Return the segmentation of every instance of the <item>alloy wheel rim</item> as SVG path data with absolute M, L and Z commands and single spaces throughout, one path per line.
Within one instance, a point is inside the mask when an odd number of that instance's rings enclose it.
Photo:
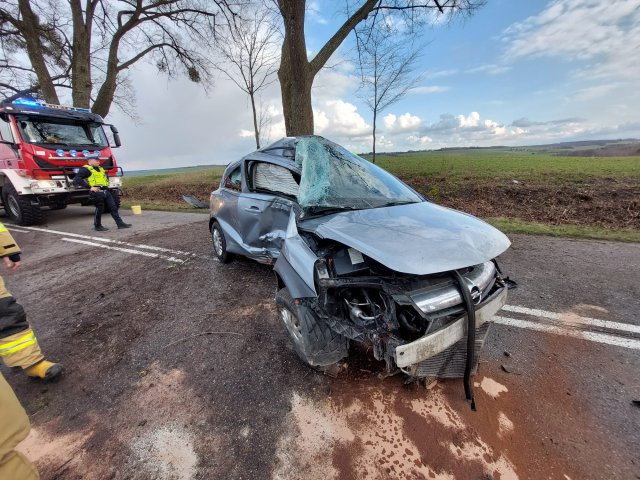
M 213 233 L 213 239 L 214 247 L 215 251 L 218 256 L 222 256 L 223 252 L 222 238 L 221 237 L 219 230 L 216 228 Z
M 302 330 L 299 322 L 297 318 L 291 311 L 286 308 L 281 308 L 280 313 L 281 318 L 287 329 L 299 344 L 302 340 Z
M 9 196 L 9 197 L 7 201 L 9 208 L 14 217 L 18 218 L 20 215 L 20 211 L 19 206 L 17 201 L 13 196 Z

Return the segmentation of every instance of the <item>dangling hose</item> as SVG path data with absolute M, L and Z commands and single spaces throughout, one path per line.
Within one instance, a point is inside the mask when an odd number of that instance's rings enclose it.
M 470 379 L 475 357 L 475 335 L 476 331 L 475 310 L 472 298 L 470 292 L 462 275 L 456 269 L 452 273 L 458 285 L 465 307 L 467 314 L 467 338 L 466 361 L 464 375 L 464 386 L 466 399 L 471 402 L 471 409 L 475 412 L 476 406 Z

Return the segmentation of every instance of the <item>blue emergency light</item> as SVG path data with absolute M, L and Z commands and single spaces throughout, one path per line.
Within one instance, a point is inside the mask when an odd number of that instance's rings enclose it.
M 41 107 L 42 105 L 43 104 L 34 99 L 30 98 L 19 98 L 12 101 L 13 104 L 20 105 L 36 107 Z

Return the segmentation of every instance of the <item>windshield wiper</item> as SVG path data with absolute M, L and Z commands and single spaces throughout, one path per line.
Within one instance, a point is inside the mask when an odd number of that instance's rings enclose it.
M 381 208 L 393 206 L 404 205 L 412 204 L 417 203 L 421 203 L 417 201 L 408 200 L 405 200 L 401 201 L 395 201 L 379 205 L 373 208 Z
M 344 206 L 325 206 L 327 207 L 319 206 L 313 206 L 306 209 L 308 214 L 303 217 L 308 218 L 318 216 L 322 216 L 346 211 L 350 211 L 361 210 L 361 208 Z

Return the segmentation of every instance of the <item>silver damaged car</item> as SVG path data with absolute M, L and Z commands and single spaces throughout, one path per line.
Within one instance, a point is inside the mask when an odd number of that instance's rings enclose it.
M 371 348 L 376 359 L 385 361 L 389 373 L 401 371 L 411 377 L 464 377 L 467 386 L 493 315 L 506 303 L 508 280 L 502 276 L 495 258 L 511 246 L 507 237 L 492 226 L 468 214 L 434 204 L 388 172 L 320 136 L 288 137 L 228 165 L 218 189 L 210 195 L 210 228 L 215 256 L 225 263 L 235 254 L 273 265 L 279 286 L 276 297 L 279 315 L 300 358 L 312 367 L 326 367 L 347 357 L 349 342 L 362 342 Z

